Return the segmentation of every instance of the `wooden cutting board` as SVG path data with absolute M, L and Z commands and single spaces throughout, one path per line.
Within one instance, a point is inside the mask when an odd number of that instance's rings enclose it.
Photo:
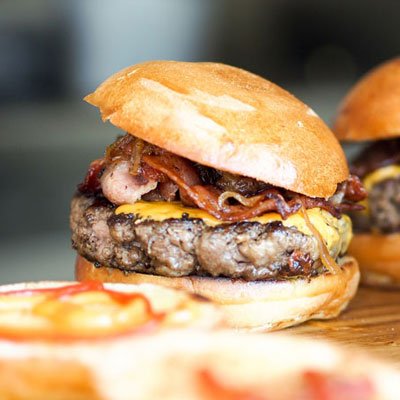
M 395 363 L 400 367 L 400 291 L 391 290 L 387 291 L 362 287 L 358 292 L 346 311 L 336 319 L 327 321 L 311 321 L 296 327 L 286 330 L 290 333 L 298 335 L 303 335 L 308 337 L 329 339 L 350 346 L 358 346 L 378 355 Z

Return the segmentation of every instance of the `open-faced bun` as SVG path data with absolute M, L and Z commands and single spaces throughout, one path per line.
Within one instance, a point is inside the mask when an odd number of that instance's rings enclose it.
M 333 129 L 339 139 L 345 141 L 355 141 L 378 140 L 400 136 L 400 58 L 395 58 L 375 68 L 362 78 L 352 89 L 343 100 L 340 106 Z
M 279 329 L 297 324 L 310 319 L 323 319 L 335 317 L 344 309 L 355 293 L 359 282 L 359 274 L 357 262 L 351 256 L 343 259 L 341 273 L 336 275 L 326 274 L 315 277 L 303 279 L 290 279 L 283 281 L 260 281 L 248 282 L 241 280 L 232 280 L 228 278 L 218 278 L 190 276 L 186 277 L 165 277 L 147 274 L 123 272 L 117 269 L 101 267 L 96 267 L 78 254 L 76 265 L 76 279 L 81 280 L 93 279 L 108 282 L 145 283 L 152 283 L 185 290 L 209 298 L 222 309 L 226 320 L 230 326 L 238 329 L 254 331 L 266 331 Z
M 128 399 L 147 400 L 161 399 L 170 400 L 251 399 L 285 400 L 300 399 L 364 399 L 397 400 L 400 389 L 400 374 L 395 368 L 372 359 L 354 350 L 340 348 L 332 344 L 279 334 L 261 335 L 248 334 L 243 335 L 226 332 L 190 332 L 180 330 L 120 339 L 101 343 L 93 342 L 64 344 L 0 342 L 0 399 L 35 399 L 124 400 Z
M 361 271 L 361 278 L 362 282 L 368 284 L 376 286 L 395 286 L 400 287 L 400 234 L 396 233 L 390 234 L 383 234 L 366 233 L 362 234 L 355 234 L 349 247 L 348 252 L 358 260 Z
M 331 131 L 312 109 L 278 86 L 256 75 L 238 68 L 218 63 L 196 63 L 165 61 L 153 61 L 129 67 L 113 75 L 98 87 L 95 91 L 84 99 L 99 108 L 103 119 L 139 138 L 193 161 L 219 169 L 246 176 L 313 197 L 330 197 L 336 190 L 337 184 L 348 178 L 348 169 L 342 149 Z

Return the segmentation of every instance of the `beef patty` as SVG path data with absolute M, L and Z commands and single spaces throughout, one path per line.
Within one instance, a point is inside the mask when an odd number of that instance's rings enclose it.
M 249 280 L 276 279 L 298 276 L 312 276 L 326 271 L 321 262 L 316 239 L 301 232 L 293 227 L 285 227 L 279 222 L 264 224 L 256 222 L 242 222 L 219 225 L 215 227 L 207 226 L 201 219 L 167 219 L 161 222 L 150 220 L 140 220 L 132 214 L 114 214 L 115 207 L 105 200 L 101 201 L 82 195 L 76 195 L 72 202 L 70 220 L 73 246 L 79 254 L 98 265 L 130 271 L 175 277 L 191 275 L 238 278 Z
M 380 231 L 384 233 L 388 233 L 400 231 L 400 177 L 389 179 L 382 181 L 373 186 L 369 194 L 369 205 L 371 225 L 375 227 Z
M 371 189 L 368 195 L 368 212 L 364 213 L 353 213 L 351 216 L 353 220 L 354 228 L 356 232 L 369 232 L 372 230 L 381 233 L 392 233 L 400 231 L 400 177 L 387 179 L 374 185 Z

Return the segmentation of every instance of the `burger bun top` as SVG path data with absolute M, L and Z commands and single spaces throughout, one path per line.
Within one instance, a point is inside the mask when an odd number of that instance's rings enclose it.
M 335 192 L 337 185 L 348 177 L 348 168 L 343 151 L 331 131 L 312 109 L 278 86 L 256 75 L 238 68 L 218 63 L 197 63 L 166 61 L 154 61 L 131 66 L 111 76 L 92 93 L 85 97 L 86 101 L 99 108 L 103 119 L 135 136 L 178 155 L 207 166 L 252 178 L 312 197 L 329 197 Z
M 400 57 L 389 61 L 377 67 L 361 78 L 344 99 L 341 104 L 334 125 L 334 130 L 339 140 L 348 141 L 362 141 L 387 139 L 400 136 Z

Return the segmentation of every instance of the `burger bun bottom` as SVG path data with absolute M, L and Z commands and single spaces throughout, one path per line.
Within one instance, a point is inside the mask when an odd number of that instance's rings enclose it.
M 340 260 L 341 273 L 333 275 L 328 273 L 313 277 L 301 279 L 291 279 L 276 281 L 255 281 L 251 282 L 226 278 L 200 277 L 195 276 L 179 277 L 168 277 L 122 271 L 114 268 L 96 267 L 86 259 L 78 255 L 76 262 L 76 279 L 80 281 L 85 280 L 98 280 L 104 282 L 135 283 L 151 283 L 188 291 L 208 298 L 220 307 L 229 326 L 237 329 L 249 331 L 268 331 L 280 329 L 298 324 L 311 319 L 327 319 L 336 317 L 346 306 L 355 294 L 359 281 L 359 274 L 358 265 L 355 259 L 347 256 Z
M 390 234 L 382 234 L 364 233 L 362 234 L 355 234 L 349 248 L 349 253 L 357 259 L 360 265 L 361 273 L 361 282 L 367 285 L 374 286 L 400 288 L 400 234 L 396 233 Z

